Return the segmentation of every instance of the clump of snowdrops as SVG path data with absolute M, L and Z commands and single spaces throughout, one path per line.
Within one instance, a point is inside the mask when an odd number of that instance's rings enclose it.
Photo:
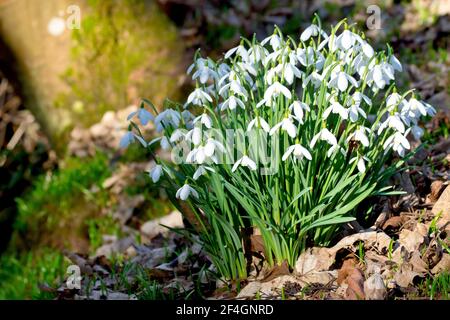
M 269 266 L 286 261 L 291 267 L 307 245 L 328 245 L 342 224 L 355 219 L 356 207 L 369 197 L 397 193 L 385 182 L 401 168 L 410 150 L 409 135 L 419 139 L 424 131 L 418 126 L 420 117 L 433 116 L 436 111 L 428 104 L 419 100 L 413 90 L 403 93 L 396 92 L 395 74 L 403 69 L 389 46 L 383 51 L 375 52 L 363 34 L 342 20 L 327 34 L 316 17 L 311 25 L 296 39 L 285 37 L 276 26 L 272 35 L 261 41 L 242 39 L 238 46 L 230 50 L 218 61 L 196 55 L 188 71 L 195 83 L 195 89 L 183 105 L 167 101 L 165 110 L 158 113 L 150 102 L 144 101 L 140 109 L 129 116 L 130 130 L 122 140 L 122 147 L 136 140 L 147 148 L 159 143 L 162 148 L 172 150 L 172 161 L 157 160 L 157 164 L 149 173 L 152 181 L 161 185 L 190 223 L 189 233 L 199 238 L 221 276 L 227 279 L 239 280 L 247 278 L 248 241 L 249 233 L 260 234 L 264 244 L 264 256 Z M 156 130 L 163 135 L 149 142 L 144 140 L 137 125 L 133 121 L 137 117 L 143 126 L 153 120 Z M 150 113 L 144 106 L 154 109 Z

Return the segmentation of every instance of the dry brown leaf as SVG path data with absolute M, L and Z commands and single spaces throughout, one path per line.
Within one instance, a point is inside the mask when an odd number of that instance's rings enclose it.
M 295 271 L 300 275 L 304 275 L 310 272 L 315 272 L 328 270 L 334 262 L 335 257 L 335 253 L 329 249 L 325 248 L 314 247 L 307 249 L 301 254 L 296 263 L 295 267 Z
M 385 230 L 399 230 L 403 223 L 403 221 L 402 217 L 398 216 L 395 216 L 390 218 L 383 224 L 382 229 Z
M 417 232 L 412 231 L 405 229 L 404 229 L 400 232 L 399 237 L 399 243 L 405 247 L 409 252 L 418 251 L 422 243 L 424 243 L 425 237 L 420 234 Z
M 432 213 L 436 216 L 436 215 L 441 214 L 441 218 L 446 220 L 450 220 L 450 185 L 448 185 L 442 193 L 438 200 L 434 205 L 432 209 Z
M 364 291 L 366 300 L 382 300 L 386 299 L 387 295 L 387 289 L 383 280 L 382 276 L 378 273 L 375 273 L 367 279 L 364 283 Z
M 445 252 L 442 256 L 441 260 L 437 263 L 431 271 L 434 274 L 438 274 L 442 272 L 449 272 L 450 268 L 450 254 L 446 253 Z
M 348 286 L 345 293 L 345 300 L 356 300 L 365 299 L 364 286 L 364 276 L 362 271 L 356 266 L 357 264 L 354 259 L 346 259 L 338 273 L 338 277 L 337 281 L 339 285 L 346 283 Z
M 265 274 L 264 277 L 263 282 L 267 282 L 272 280 L 283 275 L 290 275 L 289 265 L 288 264 L 286 260 L 279 265 L 278 264 L 276 265 Z

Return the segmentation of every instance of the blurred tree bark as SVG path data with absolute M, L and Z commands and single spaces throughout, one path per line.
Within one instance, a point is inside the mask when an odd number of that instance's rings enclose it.
M 178 98 L 180 78 L 184 70 L 183 55 L 183 44 L 179 41 L 177 29 L 160 10 L 153 0 L 124 0 L 120 1 L 106 0 L 0 0 L 0 39 L 12 54 L 15 73 L 26 108 L 32 111 L 56 152 L 62 156 L 67 145 L 70 129 L 76 125 L 89 125 L 98 121 L 106 110 L 124 108 L 131 104 L 137 104 L 142 97 L 149 98 L 157 104 L 162 103 L 163 97 Z M 65 24 L 75 16 L 70 9 L 74 5 L 80 8 L 81 24 L 79 29 L 69 30 Z

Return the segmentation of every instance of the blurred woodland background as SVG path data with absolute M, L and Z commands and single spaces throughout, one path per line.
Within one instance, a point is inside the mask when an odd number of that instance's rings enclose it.
M 449 80 L 450 56 L 450 0 L 388 0 L 384 1 L 332 0 L 277 1 L 265 0 L 226 1 L 212 0 L 105 0 L 0 0 L 0 299 L 54 298 L 61 293 L 54 290 L 66 275 L 66 269 L 70 262 L 64 256 L 71 252 L 96 258 L 113 254 L 118 262 L 135 254 L 126 250 L 134 243 L 145 243 L 146 238 L 152 238 L 154 231 L 147 222 L 174 211 L 162 191 L 153 188 L 145 172 L 153 164 L 149 153 L 135 144 L 125 151 L 118 149 L 119 140 L 127 129 L 126 116 L 139 105 L 141 98 L 147 98 L 161 109 L 165 98 L 181 102 L 192 86 L 184 74 L 196 50 L 200 47 L 202 56 L 220 57 L 224 51 L 237 44 L 241 36 L 251 36 L 255 33 L 261 39 L 272 33 L 274 23 L 286 33 L 298 38 L 300 31 L 310 24 L 313 14 L 318 13 L 325 28 L 345 17 L 359 25 L 378 49 L 390 42 L 405 68 L 400 85 L 416 87 L 422 98 L 436 107 L 438 114 L 428 127 L 423 141 L 434 147 L 432 155 L 442 154 L 428 174 L 414 181 L 413 193 L 427 198 L 433 181 L 448 181 L 449 166 L 450 90 Z M 381 29 L 367 30 L 367 7 L 375 3 L 381 10 Z M 80 9 L 80 24 L 78 29 L 76 8 Z M 153 129 L 148 127 L 145 135 L 151 138 Z M 159 296 L 147 293 L 146 298 Z

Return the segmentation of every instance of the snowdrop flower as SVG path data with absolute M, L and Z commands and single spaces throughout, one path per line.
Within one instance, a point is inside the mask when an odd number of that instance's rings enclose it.
M 399 154 L 399 156 L 403 157 L 405 153 L 405 150 L 409 150 L 410 148 L 410 144 L 406 137 L 409 131 L 409 128 L 405 135 L 399 132 L 396 132 L 387 139 L 386 140 L 383 146 L 383 148 L 387 151 L 391 148 Z
M 392 92 L 386 99 L 386 106 L 390 112 L 394 110 L 395 108 L 395 107 L 403 105 L 406 103 L 405 99 L 399 94 L 396 92 Z
M 241 45 L 238 46 L 233 48 L 227 51 L 224 57 L 226 58 L 224 59 L 228 59 L 235 53 L 242 58 L 243 61 L 249 61 L 249 54 L 245 47 Z
M 359 171 L 359 172 L 363 173 L 366 171 L 366 167 L 365 162 L 369 162 L 369 160 L 367 157 L 363 156 L 358 156 L 356 157 L 352 157 L 354 158 L 350 159 L 349 164 L 353 163 L 353 162 L 357 161 L 357 167 Z
M 284 161 L 292 154 L 296 159 L 300 160 L 304 157 L 309 160 L 312 160 L 312 157 L 309 151 L 305 148 L 299 144 L 295 144 L 295 145 L 290 146 L 286 151 L 282 157 L 283 162 Z
M 160 165 L 155 165 L 149 172 L 149 176 L 150 176 L 153 182 L 154 183 L 158 182 L 162 174 L 162 166 Z
M 174 130 L 170 138 L 170 142 L 174 143 L 179 141 L 185 138 L 185 131 L 184 133 L 181 129 L 178 129 Z
M 134 143 L 135 138 L 134 134 L 130 131 L 127 131 L 123 137 L 121 138 L 119 146 L 121 147 L 119 148 L 125 148 L 129 146 L 133 141 Z
M 346 51 L 353 47 L 355 44 L 359 36 L 348 30 L 344 30 L 336 39 L 335 41 L 335 45 L 342 50 Z
M 198 180 L 200 176 L 204 175 L 209 171 L 214 173 L 216 171 L 213 168 L 200 165 L 195 172 L 193 176 L 193 177 L 194 180 Z
M 402 66 L 399 60 L 393 55 L 391 55 L 389 59 L 389 64 L 396 70 L 400 72 L 404 71 L 403 70 Z
M 256 163 L 251 159 L 248 156 L 244 155 L 243 157 L 236 161 L 232 168 L 232 172 L 235 172 L 239 166 L 245 167 L 249 167 L 251 170 L 255 171 L 257 168 Z
M 235 110 L 237 106 L 242 107 L 240 108 L 245 109 L 245 105 L 243 101 L 240 99 L 232 95 L 230 95 L 220 106 L 220 110 L 226 110 L 227 108 L 231 110 Z
M 127 118 L 128 121 L 132 119 L 133 117 L 137 115 L 139 120 L 143 126 L 147 125 L 149 121 L 153 121 L 154 119 L 153 115 L 148 111 L 142 107 L 135 111 L 130 113 Z
M 181 118 L 180 113 L 174 110 L 169 108 L 160 113 L 155 117 L 154 122 L 157 132 L 160 132 L 164 130 L 164 127 L 172 126 L 176 128 L 179 126 Z
M 426 108 L 427 114 L 427 115 L 432 116 L 436 115 L 436 111 L 434 107 L 428 103 L 427 103 L 423 101 L 422 101 Z
M 371 107 L 372 103 L 370 99 L 365 95 L 357 91 L 352 96 L 350 100 L 348 101 L 347 105 L 349 105 L 348 113 L 351 121 L 355 123 L 358 119 L 360 114 L 363 118 L 365 118 L 366 120 L 367 116 L 364 110 L 360 107 L 362 100 L 364 100 Z
M 380 135 L 383 130 L 389 127 L 390 128 L 395 128 L 398 132 L 403 133 L 405 132 L 405 127 L 401 120 L 399 113 L 396 112 L 396 113 L 389 115 L 387 119 L 379 126 L 377 134 Z
M 200 83 L 205 84 L 209 79 L 213 79 L 218 77 L 218 76 L 217 72 L 213 69 L 215 68 L 215 63 L 210 59 L 199 58 L 188 68 L 187 73 L 190 74 L 193 70 L 195 68 L 197 69 L 195 73 L 192 75 L 192 80 L 199 79 Z
M 330 81 L 328 85 L 330 87 L 335 88 L 341 91 L 342 92 L 347 90 L 349 81 L 354 87 L 358 87 L 358 83 L 357 82 L 354 78 L 343 71 L 339 71 L 333 74 L 332 75 Z
M 280 93 L 286 97 L 287 99 L 291 99 L 292 95 L 288 88 L 287 88 L 277 81 L 267 88 L 266 92 L 264 94 L 264 98 L 267 102 L 268 101 L 272 100 L 272 98 L 277 97 Z
M 323 141 L 325 141 L 329 144 L 333 146 L 337 145 L 337 141 L 335 136 L 326 128 L 323 128 L 323 129 L 313 137 L 310 143 L 310 147 L 311 149 L 314 148 L 315 145 L 318 140 L 319 139 Z
M 193 122 L 194 122 L 194 124 L 200 121 L 201 124 L 205 125 L 206 128 L 211 129 L 212 125 L 212 121 L 211 119 L 205 111 L 201 116 L 196 117 Z
M 137 135 L 130 131 L 126 131 L 128 132 L 121 138 L 119 145 L 120 148 L 125 148 L 127 147 L 137 139 L 141 144 L 142 146 L 147 147 L 148 145 L 146 141 L 141 137 L 138 135 Z
M 270 130 L 270 127 L 268 123 L 261 117 L 256 116 L 253 120 L 251 120 L 247 127 L 247 132 L 251 131 L 254 126 L 260 128 L 262 128 L 267 134 Z
M 267 49 L 260 45 L 254 44 L 248 51 L 249 58 L 249 62 L 255 64 L 259 62 L 260 62 L 264 65 L 265 65 L 265 61 L 267 56 L 269 55 L 269 51 Z
M 418 140 L 423 136 L 424 132 L 424 130 L 420 127 L 416 125 L 415 125 L 411 127 L 411 131 L 415 139 Z
M 281 45 L 282 40 L 280 38 L 277 34 L 274 34 L 270 36 L 261 41 L 261 45 L 263 46 L 267 43 L 269 42 L 269 43 L 272 47 L 274 51 L 278 49 Z
M 270 131 L 269 133 L 271 136 L 281 128 L 284 132 L 285 130 L 291 138 L 295 138 L 297 135 L 297 128 L 293 123 L 292 119 L 293 117 L 289 115 L 289 116 L 284 118 L 281 122 L 277 123 Z
M 297 100 L 290 105 L 289 109 L 292 113 L 293 110 L 296 119 L 298 120 L 300 124 L 303 124 L 303 118 L 304 114 L 303 110 L 310 111 L 310 109 L 308 105 L 307 104 Z
M 379 64 L 374 66 L 374 67 L 370 69 L 367 75 L 367 81 L 368 85 L 372 87 L 373 86 L 377 89 L 382 89 L 391 81 L 389 80 L 394 80 L 394 77 L 391 68 L 388 67 L 391 65 L 385 64 Z
M 324 77 L 325 76 L 321 75 L 315 71 L 313 71 L 310 75 L 305 78 L 302 84 L 302 87 L 304 88 L 309 84 L 307 83 L 311 82 L 315 88 L 321 87 L 320 86 L 324 78 Z
M 199 145 L 201 143 L 202 135 L 202 131 L 200 127 L 194 127 L 193 129 L 188 132 L 185 136 L 186 140 L 191 142 L 195 145 Z
M 318 51 L 316 51 L 311 47 L 307 47 L 306 49 L 302 48 L 298 48 L 296 52 L 298 61 L 303 65 L 303 66 L 308 67 L 314 64 L 316 70 L 320 71 L 323 67 L 325 60 L 324 56 Z
M 329 37 L 327 35 L 321 28 L 314 24 L 312 24 L 304 30 L 301 35 L 300 38 L 301 41 L 305 42 L 312 37 L 315 37 L 319 35 L 320 34 L 325 38 Z
M 192 194 L 195 198 L 198 198 L 199 196 L 196 190 L 190 186 L 186 183 L 176 192 L 176 198 L 177 198 L 184 201 Z
M 347 142 L 353 139 L 360 142 L 363 146 L 368 147 L 369 145 L 369 140 L 366 134 L 366 132 L 370 134 L 371 132 L 372 131 L 368 128 L 363 126 L 359 126 L 359 128 L 349 135 L 347 139 Z
M 326 108 L 323 114 L 323 119 L 327 119 L 330 114 L 330 113 L 339 114 L 342 119 L 347 119 L 348 117 L 348 112 L 350 112 L 337 101 L 335 96 L 331 96 L 329 102 L 330 100 L 330 107 Z
M 212 157 L 215 152 L 216 149 L 221 150 L 219 151 L 224 152 L 226 151 L 224 147 L 219 141 L 215 140 L 212 138 L 208 138 L 208 139 L 205 145 L 205 155 L 208 157 Z
M 203 105 L 209 101 L 210 102 L 212 102 L 212 100 L 211 96 L 200 88 L 196 88 L 188 97 L 187 102 L 186 104 Z
M 418 114 L 425 116 L 427 115 L 427 111 L 425 106 L 419 101 L 416 98 L 412 97 L 408 102 L 408 106 L 411 111 L 418 117 L 421 116 Z

